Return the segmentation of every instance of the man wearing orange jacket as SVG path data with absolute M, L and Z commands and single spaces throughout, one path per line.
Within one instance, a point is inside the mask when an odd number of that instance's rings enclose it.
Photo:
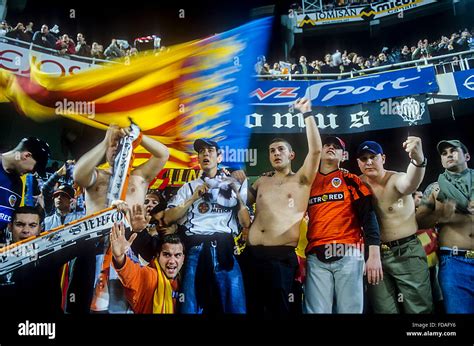
M 184 246 L 180 238 L 177 234 L 169 234 L 162 237 L 158 247 L 157 257 L 147 266 L 142 267 L 128 258 L 125 254 L 138 234 L 133 233 L 128 240 L 125 237 L 125 229 L 123 224 L 115 224 L 112 229 L 110 236 L 113 264 L 124 287 L 127 300 L 135 314 L 148 314 L 175 313 L 178 284 L 177 276 L 180 271 L 184 261 Z

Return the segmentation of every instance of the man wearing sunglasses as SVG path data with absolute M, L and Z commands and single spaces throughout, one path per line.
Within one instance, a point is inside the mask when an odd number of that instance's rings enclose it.
M 421 139 L 410 135 L 403 143 L 403 148 L 408 154 L 410 161 L 406 173 L 389 171 L 384 168 L 386 157 L 381 146 L 377 143 L 372 141 L 366 141 L 359 145 L 357 152 L 359 169 L 362 173 L 361 178 L 370 188 L 375 198 L 375 208 L 381 228 L 381 251 L 384 280 L 378 285 L 368 287 L 369 300 L 375 313 L 431 313 L 433 309 L 430 279 L 426 254 L 416 234 L 418 228 L 415 216 L 415 207 L 412 193 L 416 191 L 423 179 L 425 173 L 426 159 L 423 153 Z

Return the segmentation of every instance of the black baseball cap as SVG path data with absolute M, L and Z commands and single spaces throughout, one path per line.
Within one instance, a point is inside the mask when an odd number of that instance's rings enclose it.
M 64 185 L 60 185 L 55 191 L 54 190 L 53 197 L 58 194 L 65 194 L 67 197 L 71 199 L 74 198 L 75 194 L 75 192 L 72 186 L 67 184 L 62 184 Z
M 467 148 L 463 143 L 458 140 L 441 140 L 437 145 L 437 149 L 439 154 L 441 155 L 442 151 L 447 147 L 451 147 L 460 148 L 462 149 L 464 153 L 468 153 L 468 149 Z
M 36 137 L 28 137 L 22 139 L 20 143 L 24 151 L 29 151 L 32 155 L 33 159 L 37 162 L 34 168 L 34 171 L 39 173 L 40 175 L 44 175 L 47 164 L 50 157 L 50 148 L 48 144 L 44 141 Z
M 205 147 L 215 147 L 217 152 L 218 151 L 220 150 L 218 143 L 207 138 L 203 138 L 201 139 L 197 139 L 194 143 L 194 150 L 199 153 L 200 150 Z
M 357 157 L 358 157 L 362 156 L 364 152 L 369 152 L 376 155 L 379 154 L 383 154 L 383 150 L 381 146 L 377 142 L 373 141 L 364 141 L 364 142 L 360 144 L 357 150 Z
M 337 144 L 341 147 L 344 152 L 346 150 L 346 146 L 344 141 L 340 138 L 336 136 L 327 136 L 323 139 L 322 143 L 323 145 L 326 144 L 332 143 Z

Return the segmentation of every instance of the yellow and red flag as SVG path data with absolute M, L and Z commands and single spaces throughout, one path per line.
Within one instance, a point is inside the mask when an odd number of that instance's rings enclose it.
M 129 126 L 131 121 L 138 125 L 144 134 L 151 136 L 169 147 L 170 157 L 167 167 L 192 167 L 192 144 L 196 138 L 208 137 L 234 148 L 246 147 L 250 134 L 245 125 L 245 117 L 249 112 L 248 96 L 254 82 L 252 75 L 256 57 L 263 54 L 267 44 L 268 29 L 271 23 L 269 18 L 257 20 L 236 29 L 203 40 L 177 45 L 157 54 L 145 52 L 135 57 L 122 58 L 119 63 L 91 69 L 72 75 L 60 77 L 42 72 L 36 65 L 32 64 L 29 78 L 15 75 L 6 70 L 0 70 L 0 100 L 14 102 L 19 112 L 37 121 L 45 121 L 60 117 L 65 117 L 97 128 L 106 129 L 108 125 L 113 123 L 123 127 Z M 140 146 L 135 153 L 137 166 L 150 155 Z

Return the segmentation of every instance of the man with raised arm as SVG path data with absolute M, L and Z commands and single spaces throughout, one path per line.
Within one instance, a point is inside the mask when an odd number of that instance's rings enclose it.
M 115 125 L 110 125 L 103 140 L 77 161 L 74 172 L 74 179 L 77 184 L 85 189 L 86 213 L 89 215 L 109 207 L 107 203 L 107 192 L 113 168 L 115 158 L 118 154 L 120 138 L 129 134 L 129 130 Z M 169 156 L 169 152 L 166 146 L 143 134 L 140 144 L 152 155 L 150 159 L 132 170 L 130 174 L 125 201 L 128 205 L 143 204 L 149 184 L 164 166 Z M 86 291 L 92 290 L 93 285 L 102 289 L 103 280 L 93 284 L 89 284 L 90 278 L 91 264 L 80 261 L 77 265 L 81 268 L 80 271 L 87 279 L 80 275 L 76 275 L 76 283 L 81 286 L 85 285 Z M 96 293 L 91 310 L 96 311 L 125 312 L 126 307 L 109 307 L 107 303 L 100 305 Z M 104 155 L 110 167 L 106 169 L 98 169 L 96 166 L 103 162 Z M 101 263 L 99 260 L 95 265 L 100 267 L 95 269 L 97 277 L 100 270 Z M 85 304 L 92 302 L 92 297 L 84 297 Z M 121 287 L 117 287 L 118 291 L 117 296 L 121 296 Z M 109 279 L 116 279 L 115 275 Z
M 127 299 L 132 308 L 135 313 L 159 314 L 166 313 L 175 313 L 177 300 L 178 286 L 178 278 L 184 259 L 184 245 L 178 234 L 167 234 L 160 238 L 156 255 L 149 266 L 140 266 L 140 264 L 133 262 L 126 254 L 137 235 L 137 233 L 132 234 L 128 241 L 125 237 L 125 229 L 123 224 L 115 224 L 110 234 L 113 259 L 113 264 L 117 271 L 121 281 L 125 288 Z
M 416 214 L 417 220 L 421 228 L 429 228 L 439 225 L 439 281 L 443 295 L 446 313 L 461 313 L 474 314 L 474 308 L 474 182 L 474 170 L 467 167 L 467 163 L 470 159 L 470 155 L 466 146 L 458 140 L 443 140 L 438 143 L 437 148 L 445 172 L 439 175 L 438 181 L 429 185 L 425 191 L 423 198 Z
M 384 280 L 378 285 L 368 285 L 369 300 L 375 313 L 432 313 L 433 309 L 430 279 L 426 254 L 416 234 L 418 227 L 415 217 L 415 208 L 412 193 L 416 191 L 423 179 L 425 173 L 426 159 L 423 154 L 421 138 L 410 136 L 403 142 L 403 148 L 408 154 L 410 162 L 406 173 L 389 171 L 384 168 L 385 158 L 382 147 L 378 143 L 371 141 L 366 141 L 359 145 L 357 152 L 359 169 L 363 172 L 360 177 L 370 188 L 374 196 L 375 208 L 377 214 L 381 232 L 381 251 Z
M 118 153 L 119 140 L 128 133 L 128 129 L 122 128 L 114 125 L 110 125 L 107 131 L 104 140 L 84 155 L 77 161 L 74 172 L 74 179 L 77 184 L 85 189 L 87 212 L 88 215 L 106 208 L 107 190 L 112 171 L 115 158 Z M 151 153 L 152 157 L 144 163 L 131 171 L 125 200 L 128 205 L 143 204 L 149 183 L 152 181 L 164 166 L 169 157 L 169 152 L 167 147 L 159 142 L 144 135 L 140 144 L 149 152 Z M 110 167 L 107 169 L 99 169 L 95 167 L 103 162 L 104 154 Z
M 300 231 L 299 227 L 307 209 L 310 190 L 319 165 L 322 145 L 318 129 L 314 118 L 311 112 L 311 102 L 305 98 L 296 101 L 295 107 L 304 115 L 307 132 L 308 151 L 303 166 L 296 172 L 292 171 L 291 162 L 296 156 L 291 146 L 286 140 L 277 138 L 272 141 L 269 147 L 269 159 L 274 170 L 274 174 L 260 177 L 249 190 L 250 203 L 256 202 L 256 215 L 248 235 L 248 245 L 245 251 L 246 257 L 246 277 L 248 309 L 250 313 L 258 314 L 285 315 L 290 312 L 290 302 L 294 301 L 292 288 L 298 264 L 295 249 L 299 239 Z
M 307 234 L 308 244 L 305 249 L 307 261 L 307 275 L 304 288 L 304 313 L 363 313 L 364 294 L 363 273 L 367 274 L 368 283 L 376 285 L 383 279 L 382 267 L 380 257 L 380 232 L 372 202 L 372 193 L 357 176 L 339 168 L 344 156 L 345 142 L 337 136 L 326 136 L 323 140 L 323 147 L 321 157 L 321 164 L 312 186 L 308 206 L 309 221 Z M 365 247 L 368 254 L 364 269 Z

